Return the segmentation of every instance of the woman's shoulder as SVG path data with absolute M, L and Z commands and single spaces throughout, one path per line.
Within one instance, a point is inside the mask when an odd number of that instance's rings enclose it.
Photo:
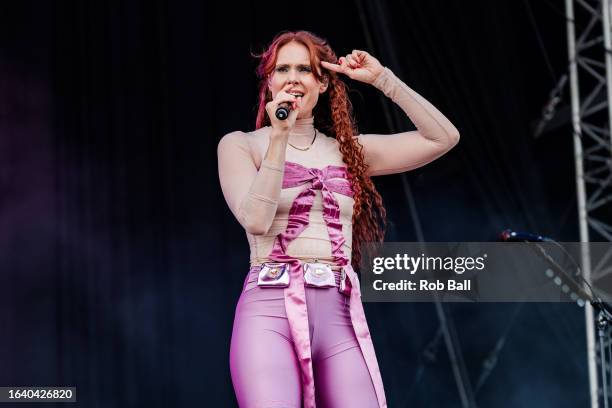
M 241 131 L 233 131 L 224 135 L 219 142 L 217 151 L 219 156 L 224 152 L 235 152 L 238 150 L 251 157 L 251 158 L 258 167 L 269 142 L 268 137 L 269 127 L 262 127 L 262 128 L 247 132 Z
M 338 141 L 335 137 L 326 135 L 325 133 L 318 131 L 317 140 L 318 145 L 320 150 L 327 152 L 339 152 L 340 143 Z
M 221 138 L 219 142 L 219 146 L 226 145 L 236 145 L 242 147 L 248 147 L 250 148 L 253 143 L 257 143 L 263 140 L 266 140 L 265 136 L 267 136 L 268 132 L 268 127 L 262 127 L 262 128 L 251 131 L 246 132 L 238 130 L 230 132 L 226 134 Z

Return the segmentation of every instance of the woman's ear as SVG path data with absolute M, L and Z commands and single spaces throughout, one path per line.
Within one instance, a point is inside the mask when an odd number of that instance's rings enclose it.
M 327 90 L 329 82 L 329 77 L 326 75 L 324 75 L 320 86 L 320 91 L 321 95 L 323 93 Z

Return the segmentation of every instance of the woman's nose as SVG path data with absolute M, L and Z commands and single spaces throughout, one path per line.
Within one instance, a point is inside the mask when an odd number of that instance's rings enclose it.
M 288 77 L 288 82 L 293 83 L 297 83 L 297 72 L 296 74 L 295 70 L 290 70 Z

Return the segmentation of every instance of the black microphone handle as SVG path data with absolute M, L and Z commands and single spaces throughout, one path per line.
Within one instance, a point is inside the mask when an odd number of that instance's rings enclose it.
M 287 103 L 283 103 L 278 106 L 275 113 L 276 118 L 280 120 L 286 120 L 288 117 L 291 110 L 291 105 Z

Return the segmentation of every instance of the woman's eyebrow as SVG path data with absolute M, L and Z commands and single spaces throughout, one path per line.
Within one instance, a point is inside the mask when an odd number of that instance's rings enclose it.
M 293 64 L 294 66 L 301 67 L 310 67 L 310 63 L 304 64 L 304 63 L 302 64 Z M 283 63 L 285 64 L 280 64 L 276 65 L 277 69 L 279 67 L 288 67 L 292 65 L 290 64 Z

